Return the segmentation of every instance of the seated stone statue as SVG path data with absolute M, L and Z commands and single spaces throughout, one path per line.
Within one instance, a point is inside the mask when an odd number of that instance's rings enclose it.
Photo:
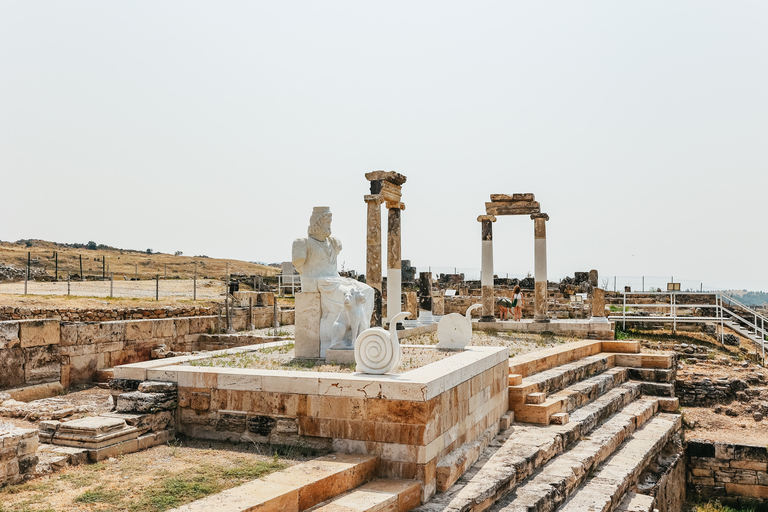
M 308 237 L 296 239 L 292 247 L 292 262 L 301 276 L 302 292 L 319 292 L 321 304 L 320 343 L 320 355 L 325 358 L 325 351 L 332 345 L 348 347 L 350 334 L 348 329 L 343 330 L 345 343 L 341 344 L 341 339 L 333 339 L 334 331 L 342 332 L 340 324 L 334 329 L 334 323 L 352 317 L 342 314 L 345 310 L 345 297 L 361 294 L 364 300 L 360 300 L 364 315 L 363 322 L 357 321 L 357 325 L 345 326 L 356 332 L 361 324 L 369 325 L 374 303 L 374 290 L 370 286 L 350 278 L 341 277 L 337 270 L 337 257 L 342 248 L 341 241 L 331 236 L 331 226 L 332 215 L 329 207 L 314 207 L 308 230 Z

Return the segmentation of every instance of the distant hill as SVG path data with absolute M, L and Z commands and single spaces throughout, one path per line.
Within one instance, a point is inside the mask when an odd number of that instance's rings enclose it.
M 82 269 L 85 276 L 99 276 L 113 272 L 115 276 L 133 278 L 137 276 L 142 279 L 153 278 L 157 275 L 170 278 L 193 278 L 196 262 L 198 277 L 224 278 L 226 274 L 228 262 L 230 274 L 242 274 L 268 276 L 274 276 L 281 270 L 271 266 L 233 259 L 224 259 L 210 258 L 204 255 L 196 256 L 185 256 L 181 254 L 168 254 L 111 247 L 94 242 L 69 244 L 30 239 L 13 242 L 0 242 L 0 265 L 12 265 L 22 268 L 27 264 L 28 253 L 30 253 L 33 268 L 42 269 L 52 276 L 55 274 L 57 253 L 58 259 L 59 278 L 65 278 L 68 272 L 74 275 L 80 275 L 80 262 L 82 257 Z
M 764 292 L 756 292 L 744 290 L 728 290 L 728 291 L 723 292 L 732 296 L 746 305 L 762 305 L 768 301 L 768 293 Z

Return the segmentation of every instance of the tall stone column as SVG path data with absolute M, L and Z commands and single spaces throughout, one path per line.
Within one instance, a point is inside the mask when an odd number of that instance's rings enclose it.
M 387 253 L 388 258 L 387 273 L 387 322 L 401 311 L 401 283 L 402 279 L 401 272 L 401 211 L 406 206 L 402 203 L 386 202 L 386 206 L 388 210 L 388 224 Z
M 375 293 L 373 314 L 371 320 L 371 326 L 382 326 L 382 268 L 381 261 L 382 257 L 381 236 L 381 198 L 377 195 L 366 195 L 365 200 L 367 204 L 367 250 L 366 283 L 373 288 Z
M 598 288 L 593 288 L 592 307 L 590 323 L 610 323 L 605 316 L 605 290 Z
M 481 223 L 482 257 L 481 275 L 482 313 L 481 322 L 495 322 L 494 309 L 494 281 L 493 258 L 492 223 L 496 221 L 496 217 L 492 215 L 481 215 L 476 219 Z
M 535 287 L 534 322 L 550 322 L 547 312 L 547 267 L 546 244 L 546 227 L 545 222 L 550 219 L 546 213 L 535 213 L 530 216 L 534 221 L 534 231 Z

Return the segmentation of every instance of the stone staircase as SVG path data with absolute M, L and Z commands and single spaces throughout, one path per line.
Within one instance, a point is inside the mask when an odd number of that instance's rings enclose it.
M 652 511 L 655 507 L 654 496 L 637 492 L 639 476 L 676 436 L 681 427 L 677 399 L 665 395 L 672 395 L 676 361 L 673 353 L 640 354 L 637 342 L 603 342 L 586 340 L 510 359 L 509 402 L 515 420 L 509 428 L 493 438 L 470 469 L 453 482 L 444 482 L 438 493 L 430 502 L 417 507 L 418 512 L 481 512 L 486 510 L 511 512 L 592 511 Z
M 304 511 L 321 512 L 409 512 L 421 502 L 421 485 L 418 481 L 377 478 L 380 459 L 376 456 L 340 454 L 336 453 L 293 466 L 287 469 L 177 508 L 171 512 L 265 512 L 300 512 Z

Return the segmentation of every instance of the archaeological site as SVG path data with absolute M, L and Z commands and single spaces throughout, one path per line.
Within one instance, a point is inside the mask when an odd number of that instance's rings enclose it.
M 65 294 L 90 281 L 59 272 L 59 260 L 34 274 L 4 261 L 4 285 L 24 286 L 24 293 L 0 290 L 0 512 L 44 510 L 275 512 L 483 512 L 683 512 L 711 500 L 741 510 L 768 510 L 768 372 L 765 368 L 766 313 L 722 292 L 668 290 L 610 291 L 596 269 L 585 268 L 555 282 L 547 271 L 547 229 L 550 219 L 542 193 L 495 193 L 469 212 L 482 258 L 480 280 L 413 268 L 400 229 L 408 223 L 408 179 L 397 172 L 374 171 L 360 178 L 360 216 L 367 210 L 365 274 L 339 270 L 342 245 L 332 229 L 346 222 L 322 204 L 300 206 L 308 225 L 285 250 L 286 262 L 270 274 L 227 265 L 225 273 L 207 272 L 217 291 L 204 299 L 197 262 L 189 296 L 172 304 L 159 301 L 163 289 L 192 279 L 133 278 L 127 270 L 116 284 L 106 271 L 92 281 L 104 286 L 148 285 L 149 299 L 97 300 L 76 303 L 51 291 L 35 295 L 35 286 L 60 285 Z M 501 216 L 523 216 L 532 222 L 534 272 L 523 279 L 499 277 L 494 270 L 494 225 Z

